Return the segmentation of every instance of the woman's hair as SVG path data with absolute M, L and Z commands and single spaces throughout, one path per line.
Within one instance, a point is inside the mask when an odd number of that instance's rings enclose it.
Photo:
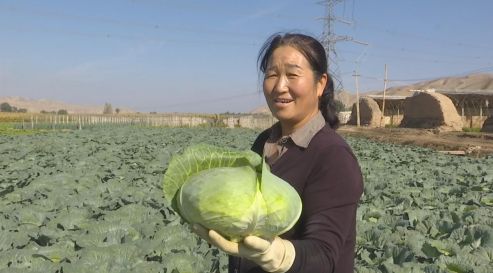
M 315 75 L 315 80 L 319 80 L 323 74 L 327 74 L 328 77 L 327 82 L 319 101 L 319 108 L 326 122 L 334 129 L 338 128 L 339 124 L 339 119 L 336 113 L 336 109 L 334 101 L 334 84 L 332 79 L 327 70 L 327 59 L 325 49 L 319 41 L 310 36 L 298 33 L 276 33 L 268 38 L 260 50 L 257 61 L 259 68 L 262 73 L 265 73 L 270 57 L 276 49 L 282 46 L 289 46 L 299 51 L 308 61 Z

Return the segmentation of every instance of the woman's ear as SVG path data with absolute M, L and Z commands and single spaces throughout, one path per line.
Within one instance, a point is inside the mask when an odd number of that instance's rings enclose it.
M 319 98 L 321 97 L 326 86 L 328 80 L 328 76 L 327 73 L 325 73 L 321 75 L 316 84 L 317 91 L 317 95 Z

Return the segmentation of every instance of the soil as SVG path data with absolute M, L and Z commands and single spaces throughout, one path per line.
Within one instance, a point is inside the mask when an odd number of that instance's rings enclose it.
M 450 154 L 461 156 L 474 156 L 476 157 L 489 155 L 493 155 L 493 133 L 465 132 L 442 132 L 431 129 L 392 128 L 374 128 L 350 126 L 346 125 L 341 127 L 337 130 L 341 135 L 346 136 L 364 137 L 373 140 L 381 142 L 392 143 L 407 145 L 415 145 L 434 149 L 440 152 Z

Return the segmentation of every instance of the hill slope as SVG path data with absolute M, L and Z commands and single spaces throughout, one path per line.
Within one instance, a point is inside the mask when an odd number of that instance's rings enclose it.
M 8 96 L 6 97 L 0 97 L 0 103 L 8 102 L 12 106 L 14 106 L 19 109 L 23 108 L 27 109 L 29 113 L 38 113 L 44 110 L 48 112 L 57 111 L 61 109 L 65 109 L 71 114 L 99 114 L 103 112 L 104 106 L 102 105 L 80 105 L 67 103 L 59 101 L 48 100 L 44 99 L 37 99 L 39 100 L 15 96 Z M 132 110 L 124 109 L 119 108 L 124 112 L 133 112 Z M 112 107 L 115 109 L 115 106 Z
M 472 74 L 468 75 L 459 77 L 448 77 L 436 79 L 428 81 L 421 82 L 409 85 L 393 87 L 386 90 L 386 94 L 393 95 L 410 95 L 410 90 L 417 90 L 415 89 L 423 90 L 427 89 L 448 90 L 462 90 L 466 91 L 487 90 L 493 90 L 493 74 Z M 373 94 L 383 94 L 383 91 L 379 91 L 377 92 L 370 92 Z

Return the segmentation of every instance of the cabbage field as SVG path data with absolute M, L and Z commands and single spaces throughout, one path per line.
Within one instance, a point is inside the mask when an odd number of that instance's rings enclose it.
M 171 273 L 202 272 L 227 272 L 227 257 L 191 233 L 163 196 L 162 181 L 170 158 L 192 144 L 201 143 L 247 150 L 259 132 L 240 128 L 168 128 L 112 127 L 69 131 L 32 132 L 27 135 L 0 135 L 0 273 L 31 272 L 49 273 L 106 272 L 152 272 Z M 426 272 L 493 273 L 493 157 L 477 158 L 445 155 L 423 148 L 376 143 L 363 139 L 347 138 L 361 164 L 365 180 L 365 191 L 358 210 L 356 261 L 356 272 Z

